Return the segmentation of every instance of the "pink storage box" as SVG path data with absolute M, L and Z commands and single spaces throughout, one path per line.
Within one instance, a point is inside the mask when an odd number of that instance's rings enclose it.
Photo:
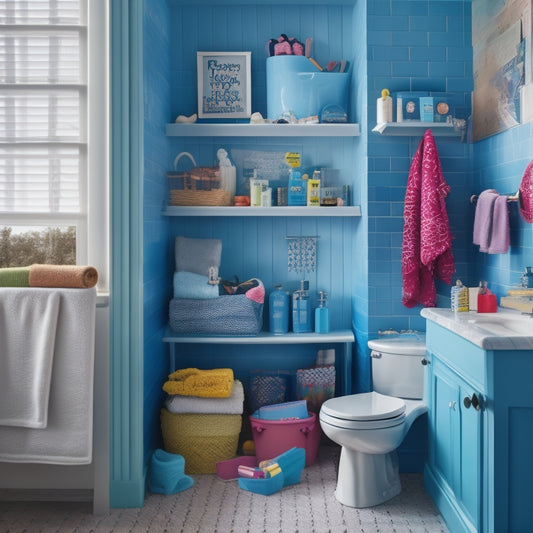
M 266 420 L 257 418 L 250 416 L 251 425 L 256 452 L 256 458 L 258 462 L 265 460 L 271 459 L 281 454 L 294 447 L 304 448 L 306 452 L 306 466 L 312 465 L 316 458 L 321 434 L 320 426 L 315 413 L 312 413 L 308 418 L 295 420 Z

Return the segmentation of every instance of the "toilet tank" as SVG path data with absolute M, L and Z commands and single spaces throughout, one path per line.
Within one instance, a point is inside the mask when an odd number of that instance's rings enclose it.
M 408 399 L 423 399 L 425 367 L 422 362 L 425 358 L 426 351 L 425 342 L 425 333 L 407 333 L 368 341 L 368 345 L 371 350 L 373 390 L 382 394 Z

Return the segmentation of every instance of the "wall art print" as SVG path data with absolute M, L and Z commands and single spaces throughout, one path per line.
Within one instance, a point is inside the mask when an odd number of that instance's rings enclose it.
M 198 118 L 249 118 L 251 114 L 251 52 L 199 52 L 197 54 L 198 98 Z

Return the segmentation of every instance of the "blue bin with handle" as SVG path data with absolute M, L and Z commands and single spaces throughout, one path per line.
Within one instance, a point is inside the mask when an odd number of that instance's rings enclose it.
M 330 105 L 337 105 L 347 112 L 348 94 L 350 78 L 350 73 L 344 73 L 321 71 L 305 56 L 282 55 L 268 57 L 266 68 L 267 98 L 267 118 L 273 120 L 278 119 L 284 112 L 292 111 L 298 119 L 319 115 L 324 107 Z

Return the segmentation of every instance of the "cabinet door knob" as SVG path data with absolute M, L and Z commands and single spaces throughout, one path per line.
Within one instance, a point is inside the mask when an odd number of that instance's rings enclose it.
M 468 409 L 472 406 L 476 411 L 480 411 L 481 409 L 481 405 L 478 396 L 474 392 L 471 397 L 466 396 L 463 401 L 464 406 Z
M 456 401 L 450 401 L 449 404 L 449 408 L 455 411 L 456 409 Z
M 424 366 L 431 364 L 431 362 L 427 359 L 425 357 L 421 360 L 421 364 Z

